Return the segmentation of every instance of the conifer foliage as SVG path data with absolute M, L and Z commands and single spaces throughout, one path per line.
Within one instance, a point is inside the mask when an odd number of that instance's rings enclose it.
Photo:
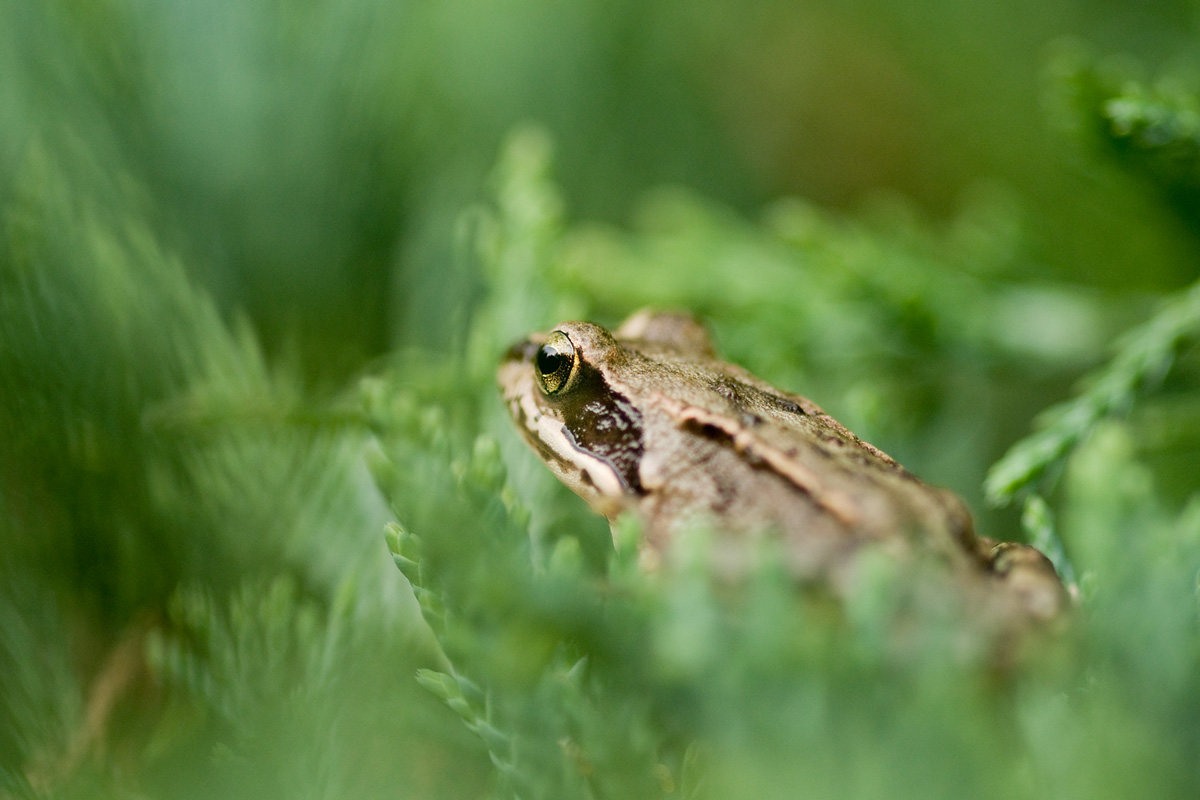
M 1200 784 L 1200 403 L 1200 283 L 1200 87 L 1181 60 L 1149 78 L 1134 64 L 1062 44 L 1045 63 L 1042 118 L 1017 112 L 1018 68 L 996 77 L 992 57 L 1027 66 L 1028 37 L 1064 27 L 1067 11 L 1043 11 L 968 52 L 954 49 L 971 23 L 927 2 L 910 4 L 923 29 L 901 24 L 885 2 L 835 11 L 778 1 L 757 12 L 714 2 L 678 10 L 606 3 L 478 3 L 68 3 L 0 3 L 0 797 L 825 798 L 1194 797 Z M 862 563 L 847 601 L 795 584 L 769 540 L 753 549 L 750 573 L 734 585 L 715 576 L 705 530 L 683 533 L 658 574 L 638 568 L 636 519 L 609 527 L 559 484 L 518 439 L 495 393 L 494 367 L 510 340 L 572 317 L 612 324 L 645 305 L 688 308 L 706 320 L 726 357 L 811 398 L 929 481 L 961 492 L 986 535 L 1031 540 L 1051 556 L 1077 601 L 1068 619 L 999 663 L 953 608 L 885 559 Z M 932 130 L 973 109 L 971 142 L 921 181 L 869 173 L 884 124 L 846 112 L 811 31 L 837 31 L 851 78 L 898 91 L 892 112 Z M 807 106 L 830 109 L 825 153 L 856 153 L 837 192 L 821 154 L 780 155 L 787 135 L 819 144 Z M 1195 45 L 1196 34 L 1132 12 L 1141 41 Z M 957 171 L 1001 175 L 945 202 Z M 965 107 L 959 82 L 971 77 L 1000 89 Z M 856 180 L 897 190 L 848 207 Z M 1055 144 L 1020 150 L 1035 128 Z

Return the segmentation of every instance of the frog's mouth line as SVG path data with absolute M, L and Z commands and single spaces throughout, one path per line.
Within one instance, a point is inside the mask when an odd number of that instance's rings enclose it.
M 631 472 L 632 484 L 622 472 L 620 466 L 611 459 L 602 454 L 580 446 L 567 426 L 563 424 L 561 431 L 566 440 L 576 452 L 586 457 L 599 461 L 605 465 L 618 482 L 621 493 L 642 495 L 646 493 L 641 485 L 636 462 Z M 585 468 L 583 472 L 584 477 L 595 485 L 590 472 Z M 640 463 L 640 449 L 638 461 Z

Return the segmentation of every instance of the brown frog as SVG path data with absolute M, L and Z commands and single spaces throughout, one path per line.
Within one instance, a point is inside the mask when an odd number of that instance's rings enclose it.
M 624 513 L 636 513 L 644 522 L 643 562 L 653 569 L 668 552 L 670 540 L 683 526 L 706 525 L 721 533 L 716 551 L 726 571 L 740 571 L 747 537 L 780 535 L 787 564 L 799 581 L 823 581 L 839 593 L 848 592 L 858 555 L 868 548 L 902 560 L 941 563 L 964 589 L 968 604 L 987 608 L 992 616 L 1044 620 L 1058 616 L 1067 597 L 1050 561 L 1033 547 L 976 537 L 966 506 L 951 492 L 924 484 L 882 451 L 858 438 L 809 399 L 782 391 L 718 357 L 704 328 L 688 314 L 641 311 L 612 332 L 589 322 L 564 322 L 547 334 L 537 334 L 509 348 L 497 376 L 508 409 L 524 438 L 560 480 L 611 520 Z

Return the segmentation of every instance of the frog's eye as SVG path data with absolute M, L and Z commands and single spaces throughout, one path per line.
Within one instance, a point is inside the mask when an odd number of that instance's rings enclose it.
M 569 383 L 576 369 L 578 361 L 578 355 L 574 346 L 566 335 L 560 331 L 554 331 L 548 337 L 545 343 L 538 349 L 534 361 L 534 365 L 539 385 L 546 395 L 553 395 L 563 390 Z

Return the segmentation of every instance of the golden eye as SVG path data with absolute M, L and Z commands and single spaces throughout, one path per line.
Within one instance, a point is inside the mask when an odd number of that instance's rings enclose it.
M 576 370 L 578 355 L 574 346 L 566 335 L 560 331 L 554 331 L 548 337 L 546 341 L 538 350 L 534 360 L 535 370 L 540 387 L 546 395 L 553 395 L 561 391 L 568 385 Z

